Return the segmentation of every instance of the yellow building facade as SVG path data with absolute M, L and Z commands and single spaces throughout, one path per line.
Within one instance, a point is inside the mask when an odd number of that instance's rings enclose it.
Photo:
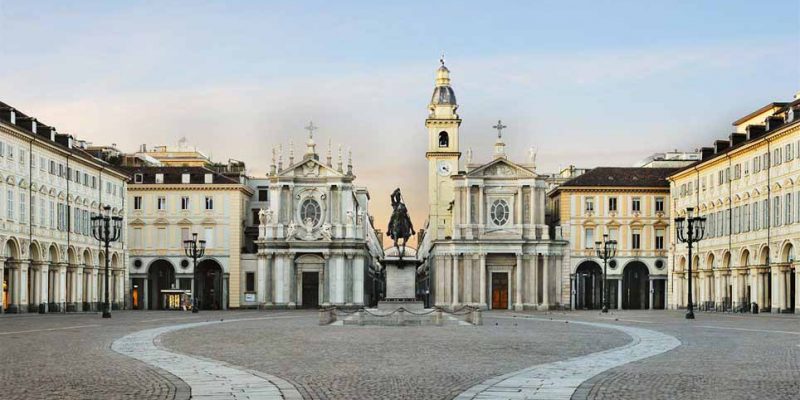
M 666 179 L 675 168 L 612 168 L 600 167 L 589 171 L 562 184 L 550 193 L 551 224 L 555 230 L 555 236 L 570 243 L 564 263 L 569 269 L 569 283 L 572 309 L 601 309 L 602 291 L 603 260 L 598 258 L 594 249 L 595 242 L 604 240 L 604 235 L 618 243 L 616 255 L 607 264 L 608 300 L 609 308 L 628 309 L 662 309 L 666 307 L 667 254 L 671 238 L 667 235 L 670 218 L 669 207 L 669 183 Z
M 681 170 L 670 176 L 673 216 L 684 216 L 688 207 L 707 218 L 705 236 L 694 248 L 691 261 L 685 244 L 676 244 L 670 254 L 669 269 L 669 308 L 685 308 L 688 300 L 688 262 L 692 261 L 693 303 L 697 308 L 708 310 L 751 311 L 756 304 L 761 311 L 782 312 L 796 312 L 800 302 L 797 287 L 800 283 L 796 251 L 800 243 L 800 100 L 796 96 L 793 102 L 771 103 L 734 122 L 735 131 L 726 140 L 717 140 L 711 148 L 703 148 L 703 159 L 690 167 Z M 669 237 L 676 237 L 673 228 Z
M 244 245 L 244 224 L 247 218 L 246 212 L 253 190 L 244 181 L 200 167 L 145 167 L 131 170 L 131 183 L 128 187 L 129 220 L 128 233 L 130 253 L 129 271 L 131 279 L 132 305 L 134 309 L 175 309 L 177 304 L 170 304 L 168 295 L 180 291 L 191 297 L 196 296 L 202 309 L 217 309 L 238 308 L 244 297 L 241 269 L 241 252 Z M 183 240 L 192 239 L 193 233 L 206 242 L 205 255 L 198 260 L 196 270 L 191 259 L 184 254 Z

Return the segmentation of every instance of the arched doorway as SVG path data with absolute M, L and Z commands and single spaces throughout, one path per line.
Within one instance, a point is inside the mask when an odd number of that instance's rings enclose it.
M 759 309 L 763 312 L 771 312 L 772 308 L 772 287 L 771 270 L 769 254 L 770 250 L 768 246 L 763 246 L 759 256 L 759 266 L 765 268 L 767 272 L 759 275 L 760 279 L 762 282 L 760 292 L 762 297 L 759 303 Z
M 162 296 L 161 291 L 167 289 L 171 289 L 175 281 L 175 270 L 171 263 L 166 260 L 160 259 L 153 262 L 148 269 L 148 308 L 151 310 L 161 310 L 165 309 L 164 296 Z
M 17 298 L 18 286 L 18 277 L 15 276 L 13 267 L 19 259 L 19 248 L 14 240 L 9 239 L 5 245 L 4 254 L 6 258 L 3 271 L 3 306 L 5 312 L 19 312 L 19 306 Z
M 300 273 L 300 282 L 297 282 L 299 296 L 298 305 L 303 308 L 318 308 L 320 304 L 324 301 L 323 284 L 322 280 L 328 277 L 321 277 L 324 267 L 324 258 L 318 255 L 312 254 L 308 254 L 298 257 L 295 261 L 296 267 Z
M 649 271 L 646 265 L 639 261 L 633 261 L 625 266 L 623 274 L 623 303 L 622 305 L 624 309 L 649 309 Z
M 197 268 L 194 274 L 196 297 L 199 309 L 206 310 L 218 310 L 224 308 L 223 297 L 223 271 L 220 265 L 215 261 L 210 259 L 206 259 L 198 263 Z
M 602 270 L 599 264 L 593 261 L 583 261 L 577 268 L 575 274 L 575 305 L 576 309 L 585 309 L 592 310 L 602 308 Z

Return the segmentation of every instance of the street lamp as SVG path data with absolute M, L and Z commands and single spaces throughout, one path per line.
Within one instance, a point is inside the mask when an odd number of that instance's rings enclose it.
M 196 280 L 197 272 L 197 259 L 204 256 L 206 241 L 197 239 L 197 233 L 192 233 L 192 239 L 183 241 L 183 244 L 186 256 L 193 258 L 193 272 Z M 196 281 L 192 291 L 192 313 L 199 313 L 196 294 L 198 285 Z
M 104 257 L 105 255 L 105 291 L 102 318 L 111 318 L 109 295 L 109 243 L 119 240 L 121 234 L 123 218 L 118 216 L 110 216 L 111 207 L 107 205 L 100 214 L 91 218 L 92 224 L 92 234 L 95 239 L 103 243 L 105 248 Z
M 706 217 L 693 216 L 694 208 L 690 207 L 686 209 L 686 217 L 675 218 L 677 238 L 679 242 L 687 244 L 688 250 L 688 297 L 686 319 L 694 319 L 692 295 L 692 245 L 702 240 L 704 238 Z
M 608 234 L 603 234 L 603 242 L 597 241 L 595 243 L 595 249 L 597 257 L 603 259 L 603 266 L 602 293 L 603 297 L 602 302 L 602 313 L 607 313 L 609 308 L 609 300 L 607 278 L 607 261 L 615 256 L 617 243 L 616 240 L 609 240 Z

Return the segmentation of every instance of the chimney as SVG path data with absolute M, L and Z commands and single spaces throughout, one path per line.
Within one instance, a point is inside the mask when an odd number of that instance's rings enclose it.
M 731 146 L 732 147 L 734 147 L 741 143 L 742 143 L 747 140 L 747 135 L 742 133 L 737 133 L 735 132 L 730 134 L 729 138 Z
M 714 148 L 710 147 L 702 147 L 700 150 L 701 156 L 701 160 L 705 160 L 713 156 L 714 154 Z
M 747 140 L 751 140 L 758 137 L 762 136 L 765 134 L 766 128 L 764 125 L 748 125 L 746 129 L 747 135 Z
M 31 132 L 36 133 L 37 126 L 37 122 L 35 118 L 29 117 L 17 117 L 16 120 L 16 125 L 27 130 Z
M 766 131 L 771 131 L 778 128 L 784 124 L 784 119 L 780 116 L 775 115 L 768 117 L 765 122 L 765 127 Z

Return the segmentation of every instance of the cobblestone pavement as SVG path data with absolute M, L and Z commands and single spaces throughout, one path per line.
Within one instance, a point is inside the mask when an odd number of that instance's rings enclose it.
M 669 335 L 651 330 L 629 326 L 572 320 L 571 324 L 578 324 L 620 331 L 633 339 L 628 345 L 556 362 L 537 365 L 487 380 L 456 397 L 460 400 L 479 399 L 486 400 L 502 400 L 525 399 L 548 400 L 569 400 L 583 382 L 609 369 L 669 351 L 680 345 L 680 341 Z M 557 323 L 562 321 L 549 319 Z M 535 318 L 540 321 L 547 319 Z
M 206 312 L 196 315 L 173 312 L 146 312 L 121 311 L 113 313 L 112 319 L 102 319 L 99 314 L 29 314 L 0 316 L 0 399 L 6 400 L 65 399 L 159 399 L 188 398 L 189 393 L 186 384 L 162 370 L 156 369 L 112 351 L 110 347 L 112 340 L 128 333 L 158 326 L 211 319 L 241 317 L 256 314 L 241 312 Z
M 520 321 L 506 318 L 494 318 L 487 312 L 484 326 L 407 327 L 333 326 L 317 326 L 317 313 L 295 312 L 309 317 L 289 320 L 243 322 L 202 327 L 164 335 L 161 339 L 162 345 L 170 349 L 206 357 L 281 377 L 291 382 L 308 399 L 449 399 L 486 379 L 537 364 L 545 363 L 625 345 L 630 342 L 630 338 L 615 331 L 565 323 Z
M 667 333 L 681 340 L 682 345 L 669 352 L 607 371 L 584 383 L 572 399 L 701 399 L 705 400 L 764 399 L 800 399 L 800 317 L 793 315 L 774 315 L 770 314 L 748 315 L 698 312 L 694 321 L 685 320 L 682 312 L 672 311 L 626 311 L 605 317 L 593 312 L 567 313 L 566 318 L 629 325 Z
M 208 325 L 224 323 L 239 322 L 235 319 L 194 322 L 147 329 L 129 334 L 112 342 L 112 350 L 164 370 L 176 376 L 191 387 L 191 399 L 236 400 L 241 399 L 276 400 L 284 399 L 301 400 L 301 396 L 291 384 L 277 377 L 240 368 L 217 361 L 172 352 L 159 346 L 160 341 L 159 337 L 165 333 Z M 283 317 L 279 315 L 259 318 L 263 319 L 278 319 Z

